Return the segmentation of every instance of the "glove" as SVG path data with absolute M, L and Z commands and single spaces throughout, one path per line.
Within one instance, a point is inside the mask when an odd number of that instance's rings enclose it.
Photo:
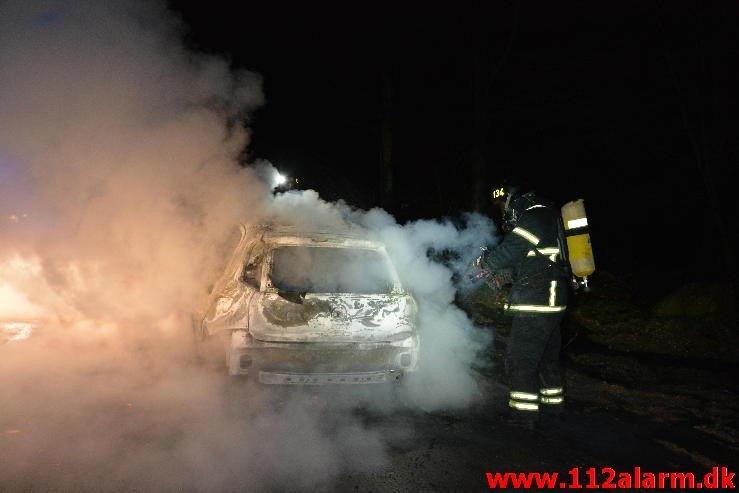
M 488 270 L 484 270 L 480 273 L 478 278 L 482 278 L 484 281 L 491 289 L 498 290 L 502 289 L 505 285 L 513 283 L 512 273 L 508 268 L 497 272 L 493 272 Z
M 476 281 L 483 280 L 490 288 L 495 289 L 501 289 L 504 284 L 497 276 L 497 274 L 487 269 L 482 269 L 476 274 L 470 277 L 470 281 Z
M 498 273 L 491 273 L 484 279 L 486 283 L 491 289 L 498 290 L 502 289 L 505 283 L 498 277 Z

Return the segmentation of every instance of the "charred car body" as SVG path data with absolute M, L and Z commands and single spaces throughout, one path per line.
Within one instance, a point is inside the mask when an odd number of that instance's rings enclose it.
M 400 380 L 404 373 L 416 369 L 419 352 L 419 337 L 416 322 L 416 301 L 401 287 L 397 274 L 383 245 L 355 233 L 308 233 L 285 227 L 264 226 L 248 227 L 241 225 L 237 242 L 225 271 L 212 290 L 205 308 L 193 318 L 196 335 L 207 357 L 225 362 L 229 375 L 251 375 L 264 384 L 364 384 Z

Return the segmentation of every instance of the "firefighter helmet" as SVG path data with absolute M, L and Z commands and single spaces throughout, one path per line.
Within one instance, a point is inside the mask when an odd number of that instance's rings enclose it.
M 510 231 L 515 228 L 520 217 L 523 212 L 531 208 L 538 206 L 542 206 L 546 207 L 550 205 L 533 191 L 523 192 L 519 189 L 512 187 L 508 193 L 504 204 L 502 221 L 504 231 Z

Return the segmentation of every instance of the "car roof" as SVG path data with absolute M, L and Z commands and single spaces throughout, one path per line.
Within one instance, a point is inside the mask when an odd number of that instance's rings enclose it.
M 284 245 L 299 245 L 343 247 L 366 248 L 379 249 L 384 248 L 383 243 L 368 237 L 368 232 L 360 227 L 344 228 L 323 228 L 319 230 L 309 230 L 290 225 L 261 224 L 253 226 L 245 226 L 247 237 L 258 237 L 266 242 Z

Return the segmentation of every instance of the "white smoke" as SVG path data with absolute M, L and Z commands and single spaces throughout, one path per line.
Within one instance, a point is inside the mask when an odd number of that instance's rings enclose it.
M 423 358 L 417 378 L 411 380 L 407 390 L 414 404 L 427 410 L 468 405 L 476 396 L 478 389 L 472 369 L 490 342 L 490 335 L 476 328 L 463 311 L 454 305 L 455 294 L 454 275 L 462 276 L 481 246 L 493 244 L 494 223 L 480 214 L 467 214 L 462 225 L 456 225 L 450 220 L 420 220 L 404 225 L 398 224 L 392 216 L 382 209 L 366 211 L 353 208 L 343 203 L 331 203 L 324 201 L 313 191 L 280 193 L 272 204 L 276 221 L 298 225 L 309 230 L 348 228 L 359 226 L 384 242 L 405 288 L 412 293 L 419 303 L 419 323 L 421 330 Z M 447 260 L 441 263 L 437 258 L 446 252 Z
M 360 211 L 342 203 L 325 203 L 313 190 L 273 195 L 258 170 L 238 163 L 250 136 L 239 121 L 263 101 L 259 75 L 231 69 L 225 59 L 188 52 L 181 42 L 184 26 L 158 2 L 36 2 L 6 1 L 0 5 L 0 325 L 26 318 L 35 330 L 26 341 L 0 339 L 0 472 L 2 490 L 184 490 L 213 491 L 326 487 L 339 473 L 376 469 L 387 462 L 383 434 L 350 415 L 351 405 L 340 409 L 296 391 L 276 400 L 272 390 L 231 388 L 224 375 L 210 373 L 194 363 L 189 315 L 224 262 L 220 248 L 236 224 L 275 218 L 318 227 L 358 225 L 385 241 L 402 280 L 419 302 L 422 333 L 422 371 L 406 385 L 402 405 L 434 409 L 467 405 L 478 393 L 471 367 L 489 340 L 454 304 L 453 273 L 462 269 L 479 245 L 491 242 L 492 225 L 480 216 L 470 215 L 460 227 L 449 221 L 421 221 L 401 226 L 383 210 Z M 445 264 L 430 259 L 429 252 L 460 251 Z
M 54 2 L 41 6 L 35 3 L 12 2 L 3 6 L 0 63 L 5 68 L 0 74 L 0 149 L 3 166 L 16 176 L 1 183 L 3 216 L 20 213 L 37 229 L 24 246 L 13 241 L 13 248 L 29 248 L 41 258 L 47 282 L 86 313 L 113 314 L 130 318 L 167 313 L 183 299 L 194 300 L 192 288 L 213 259 L 192 257 L 207 254 L 209 244 L 236 221 L 258 214 L 264 192 L 249 171 L 235 164 L 249 136 L 242 127 L 227 124 L 236 114 L 262 103 L 258 77 L 248 73 L 232 74 L 224 60 L 192 54 L 173 43 L 180 29 L 164 9 L 148 3 Z M 153 291 L 167 296 L 153 304 L 147 301 Z M 3 229 L 16 226 L 5 221 Z M 16 233 L 3 231 L 5 238 Z

